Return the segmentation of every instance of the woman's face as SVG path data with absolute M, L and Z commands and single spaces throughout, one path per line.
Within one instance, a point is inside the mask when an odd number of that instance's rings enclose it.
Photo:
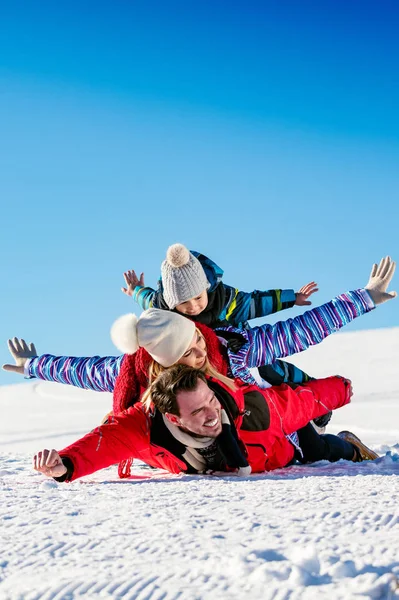
M 179 360 L 176 364 L 183 364 L 194 368 L 201 369 L 204 365 L 206 360 L 207 354 L 206 344 L 204 339 L 202 335 L 196 330 L 191 343 L 187 350 Z

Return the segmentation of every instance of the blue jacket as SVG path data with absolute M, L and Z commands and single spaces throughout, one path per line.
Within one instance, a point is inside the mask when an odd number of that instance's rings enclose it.
M 204 311 L 192 319 L 213 328 L 224 325 L 230 325 L 240 328 L 248 328 L 247 320 L 261 317 L 292 307 L 297 299 L 293 289 L 287 290 L 276 289 L 264 291 L 255 290 L 249 293 L 240 291 L 236 288 L 227 285 L 222 282 L 223 271 L 219 266 L 206 256 L 195 251 L 190 251 L 198 259 L 204 270 L 210 286 L 208 290 L 208 305 Z M 156 291 L 149 287 L 137 286 L 133 293 L 133 299 L 145 310 L 152 307 L 170 310 L 164 299 L 162 282 L 161 277 L 158 282 L 158 287 Z

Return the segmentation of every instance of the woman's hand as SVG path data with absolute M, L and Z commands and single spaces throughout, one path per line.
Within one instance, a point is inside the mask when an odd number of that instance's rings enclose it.
M 11 354 L 15 361 L 16 365 L 10 364 L 4 364 L 2 368 L 7 371 L 14 372 L 19 374 L 24 375 L 24 367 L 27 360 L 33 358 L 37 356 L 37 352 L 34 344 L 32 343 L 28 345 L 23 338 L 19 339 L 15 337 L 8 340 L 8 347 Z

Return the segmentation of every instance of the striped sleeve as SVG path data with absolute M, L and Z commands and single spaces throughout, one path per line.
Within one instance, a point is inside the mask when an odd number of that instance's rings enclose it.
M 49 381 L 71 385 L 84 389 L 103 392 L 113 392 L 116 379 L 119 373 L 124 354 L 118 357 L 84 357 L 54 356 L 46 354 L 28 360 L 25 366 L 25 375 L 29 378 L 36 378 Z
M 286 357 L 303 351 L 311 346 L 319 343 L 331 334 L 340 329 L 361 315 L 371 311 L 376 307 L 365 289 L 361 289 L 340 295 L 324 305 L 305 312 L 304 314 L 288 320 L 279 322 L 274 325 L 267 324 L 247 330 L 246 334 L 248 342 L 235 354 L 229 353 L 232 371 L 238 378 L 240 369 L 246 369 L 269 364 L 278 358 Z

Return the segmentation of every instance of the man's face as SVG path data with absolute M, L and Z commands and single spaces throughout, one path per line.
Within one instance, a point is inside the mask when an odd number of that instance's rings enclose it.
M 194 433 L 198 436 L 215 438 L 222 432 L 221 412 L 222 408 L 213 391 L 207 385 L 204 381 L 198 380 L 197 387 L 192 391 L 180 391 L 177 395 L 177 402 L 181 416 L 171 415 L 169 412 L 165 415 L 171 422 L 190 433 Z

